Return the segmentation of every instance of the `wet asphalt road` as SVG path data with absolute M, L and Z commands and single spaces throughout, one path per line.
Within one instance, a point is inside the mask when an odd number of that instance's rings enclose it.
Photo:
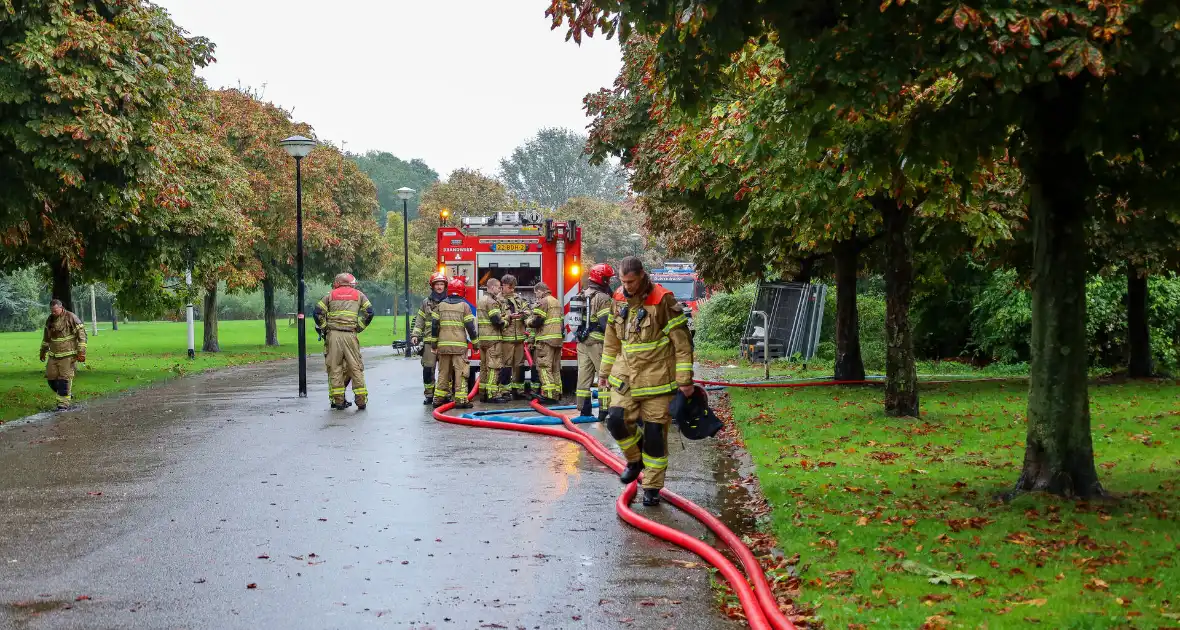
M 615 516 L 613 503 L 621 488 L 616 476 L 571 441 L 450 425 L 434 421 L 421 401 L 419 364 L 375 348 L 366 352 L 371 399 L 368 411 L 331 411 L 327 405 L 326 380 L 319 357 L 309 358 L 309 399 L 298 399 L 295 361 L 225 370 L 89 404 L 70 413 L 13 422 L 0 427 L 0 628 L 544 628 L 735 628 L 717 612 L 707 573 L 696 557 L 628 527 Z M 732 497 L 725 483 L 732 473 L 710 444 L 671 439 L 670 487 L 723 516 Z M 703 536 L 704 529 L 666 505 L 655 510 L 659 520 Z M 589 430 L 610 441 L 596 424 Z

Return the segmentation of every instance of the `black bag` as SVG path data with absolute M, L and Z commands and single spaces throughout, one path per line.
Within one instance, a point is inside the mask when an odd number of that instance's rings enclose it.
M 698 384 L 692 398 L 686 397 L 682 392 L 678 390 L 674 399 L 669 406 L 669 412 L 683 436 L 691 440 L 697 440 L 713 436 L 722 429 L 723 425 L 708 405 L 707 392 Z

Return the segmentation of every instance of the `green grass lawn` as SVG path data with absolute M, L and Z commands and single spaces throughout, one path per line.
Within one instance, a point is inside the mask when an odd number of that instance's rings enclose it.
M 1022 383 L 985 383 L 923 386 L 921 419 L 885 418 L 880 387 L 730 390 L 734 417 L 757 466 L 756 474 L 771 508 L 768 522 L 788 556 L 799 551 L 797 604 L 812 607 L 826 628 L 1003 628 L 1036 625 L 1047 628 L 1180 627 L 1180 386 L 1171 381 L 1106 385 L 1091 387 L 1092 427 L 1100 476 L 1112 500 L 1084 503 L 1039 495 L 1018 497 L 1008 505 L 995 498 L 1015 483 L 1023 461 L 1027 386 Z
M 117 392 L 178 376 L 228 366 L 297 357 L 297 329 L 280 318 L 278 325 L 279 347 L 266 347 L 264 321 L 222 321 L 219 326 L 220 353 L 198 353 L 195 360 L 187 360 L 187 336 L 185 323 L 157 322 L 123 323 L 117 331 L 111 331 L 109 323 L 99 326 L 99 334 L 88 339 L 87 364 L 78 364 L 78 375 L 74 382 L 74 396 L 80 400 Z M 0 423 L 54 408 L 56 399 L 44 381 L 45 364 L 38 361 L 41 333 L 0 333 Z M 378 316 L 360 338 L 363 346 L 388 346 L 403 333 L 394 333 L 394 317 Z M 313 357 L 323 351 L 309 320 L 307 330 L 307 349 Z M 196 346 L 200 348 L 203 335 L 202 323 L 196 323 Z M 398 331 L 402 330 L 403 318 L 397 318 Z

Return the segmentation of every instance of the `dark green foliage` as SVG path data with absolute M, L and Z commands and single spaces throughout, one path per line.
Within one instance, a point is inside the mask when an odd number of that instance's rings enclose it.
M 388 211 L 401 215 L 403 204 L 396 192 L 399 188 L 406 187 L 414 189 L 417 193 L 405 203 L 409 221 L 417 218 L 419 201 L 428 188 L 439 180 L 438 173 L 420 159 L 414 159 L 408 162 L 388 152 L 380 151 L 370 151 L 362 155 L 353 155 L 349 156 L 373 181 L 376 186 L 380 210 L 375 213 L 375 218 L 383 230 L 386 225 Z

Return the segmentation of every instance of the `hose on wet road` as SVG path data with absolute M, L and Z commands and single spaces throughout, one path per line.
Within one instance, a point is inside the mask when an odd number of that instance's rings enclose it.
M 685 533 L 644 517 L 630 508 L 638 489 L 637 482 L 630 482 L 616 501 L 616 510 L 620 518 L 634 527 L 693 552 L 717 569 L 736 594 L 750 626 L 755 630 L 794 630 L 794 626 L 780 610 L 763 571 L 751 550 L 715 516 L 694 503 L 664 488 L 660 495 L 670 503 L 691 515 L 712 531 L 737 557 L 745 570 L 744 574 L 719 550 Z M 618 473 L 625 467 L 625 462 L 595 438 L 575 425 L 571 418 L 545 407 L 534 400 L 532 408 L 543 415 L 560 419 L 563 427 L 543 426 L 456 416 L 447 413 L 453 406 L 453 402 L 441 406 L 432 413 L 435 419 L 447 423 L 484 428 L 518 431 L 553 436 L 578 442 L 603 464 Z M 478 395 L 479 382 L 477 377 L 470 396 Z

